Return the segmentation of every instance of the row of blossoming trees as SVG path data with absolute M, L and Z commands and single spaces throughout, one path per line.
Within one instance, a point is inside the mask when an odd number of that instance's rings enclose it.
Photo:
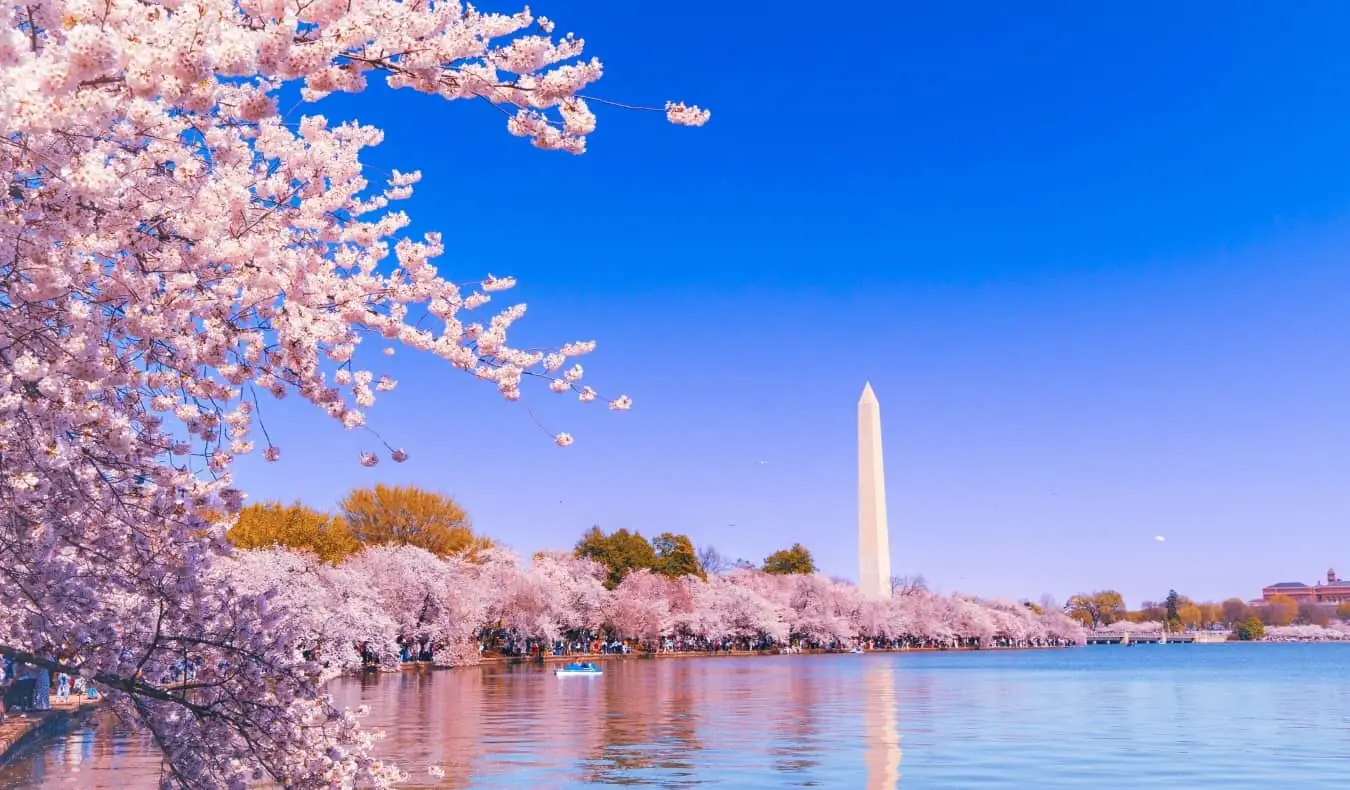
M 385 545 L 368 548 L 333 566 L 309 553 L 282 548 L 239 551 L 229 563 L 219 566 L 220 581 L 245 593 L 274 595 L 305 636 L 296 649 L 319 657 L 329 673 L 352 669 L 373 661 L 391 667 L 407 644 L 431 653 L 437 663 L 453 665 L 478 661 L 482 644 L 514 650 L 588 649 L 595 640 L 620 640 L 642 650 L 853 646 L 861 641 L 875 647 L 972 647 L 1059 645 L 1081 641 L 1084 629 L 1059 611 L 1040 613 L 1022 604 L 918 592 L 877 601 L 863 599 L 856 587 L 816 574 L 780 575 L 742 567 L 720 575 L 670 577 L 642 569 L 628 573 L 612 591 L 605 587 L 606 569 L 594 561 L 563 553 L 541 553 L 526 565 L 508 550 L 491 547 L 471 560 L 456 556 L 441 557 L 414 546 Z

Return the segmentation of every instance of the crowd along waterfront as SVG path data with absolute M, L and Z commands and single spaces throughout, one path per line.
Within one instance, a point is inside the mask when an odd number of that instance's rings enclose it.
M 984 790 L 1064 789 L 1127 783 L 1151 790 L 1192 790 L 1210 785 L 1241 790 L 1319 790 L 1340 785 L 1344 741 L 1350 734 L 1350 679 L 1345 672 L 1345 645 L 1234 644 L 1130 650 L 969 651 L 770 657 L 752 660 L 607 661 L 603 677 L 560 677 L 535 664 L 477 666 L 442 672 L 361 673 L 336 679 L 328 686 L 342 705 L 370 705 L 369 725 L 388 734 L 374 746 L 378 754 L 406 766 L 409 788 L 544 788 L 558 790 L 619 784 L 660 787 L 733 786 L 767 790 L 810 785 L 885 790 L 954 787 Z M 161 758 L 147 737 L 105 718 L 71 730 L 0 770 L 2 790 L 101 790 L 154 784 Z

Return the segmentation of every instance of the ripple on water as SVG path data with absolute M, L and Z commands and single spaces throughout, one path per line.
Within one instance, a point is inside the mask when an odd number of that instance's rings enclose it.
M 1306 790 L 1349 786 L 1350 645 L 1176 645 L 1127 650 L 1110 646 L 1063 651 L 962 653 L 612 662 L 602 678 L 557 678 L 537 667 L 502 667 L 341 679 L 332 688 L 339 701 L 373 706 L 369 725 L 389 732 L 379 747 L 413 775 L 412 787 L 497 788 L 570 788 L 613 785 L 682 788 L 717 785 L 745 788 L 954 788 L 1011 790 L 1130 786 L 1147 790 L 1192 790 L 1203 787 Z M 148 742 L 105 717 L 45 744 L 0 771 L 0 788 L 132 788 L 153 785 L 159 762 Z M 436 783 L 426 772 L 430 765 L 442 766 L 446 777 Z

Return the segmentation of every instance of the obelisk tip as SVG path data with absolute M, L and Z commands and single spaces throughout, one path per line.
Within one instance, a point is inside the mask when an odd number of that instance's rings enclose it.
M 869 381 L 865 383 L 864 389 L 860 398 L 860 402 L 877 402 L 877 399 L 873 389 Z

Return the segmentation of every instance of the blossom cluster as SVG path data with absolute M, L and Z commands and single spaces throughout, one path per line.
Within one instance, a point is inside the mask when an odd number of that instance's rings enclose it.
M 367 410 L 396 382 L 362 366 L 364 341 L 429 353 L 515 400 L 527 375 L 539 376 L 584 402 L 598 399 L 573 359 L 595 348 L 589 341 L 561 345 L 554 351 L 516 349 L 507 335 L 526 307 L 515 303 L 479 320 L 474 312 L 515 284 L 507 275 L 454 284 L 434 264 L 446 248 L 442 235 L 400 236 L 411 220 L 392 205 L 409 197 L 421 173 L 395 171 L 372 185 L 361 156 L 383 136 L 374 126 L 280 112 L 277 97 L 296 87 L 305 101 L 363 89 L 370 77 L 444 98 L 485 100 L 507 113 L 509 130 L 543 148 L 580 153 L 596 120 L 582 91 L 603 73 L 576 36 L 552 37 L 552 22 L 523 13 L 493 14 L 454 0 L 192 0 L 11 0 L 0 17 L 0 483 L 0 651 L 95 676 L 126 721 L 153 731 L 166 756 L 166 784 L 195 788 L 238 787 L 266 779 L 291 788 L 385 785 L 395 772 L 370 757 L 369 738 L 318 693 L 313 666 L 294 658 L 298 637 L 265 596 L 219 580 L 222 520 L 244 502 L 231 474 L 235 458 L 258 449 L 272 462 L 283 457 L 257 419 L 264 397 L 299 397 L 350 430 L 365 427 Z M 209 678 L 176 697 L 145 682 L 188 653 L 211 655 Z M 707 111 L 673 102 L 664 109 L 674 124 L 701 125 Z
M 1282 626 L 1269 626 L 1264 629 L 1263 641 L 1277 641 L 1281 642 L 1296 641 L 1340 641 L 1350 639 L 1350 623 L 1342 622 L 1335 622 L 1325 626 L 1313 624 Z
M 1165 628 L 1165 624 L 1160 621 L 1152 621 L 1136 622 L 1125 620 L 1121 620 L 1100 627 L 1096 630 L 1103 633 L 1119 633 L 1140 634 L 1161 633 Z

